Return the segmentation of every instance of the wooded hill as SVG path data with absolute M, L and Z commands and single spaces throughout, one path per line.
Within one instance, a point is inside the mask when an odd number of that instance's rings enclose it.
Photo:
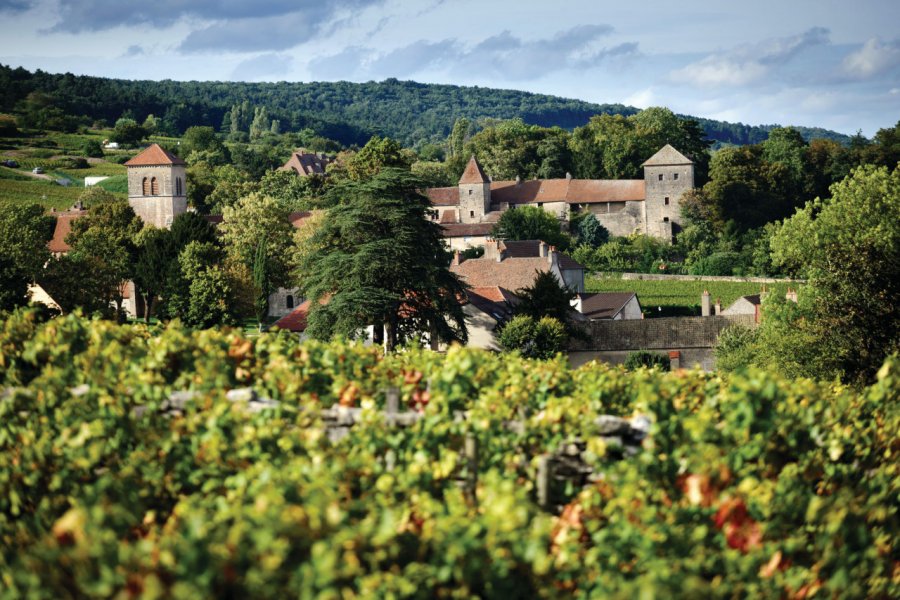
M 206 125 L 227 130 L 232 106 L 246 102 L 254 106 L 265 106 L 272 118 L 280 121 L 282 131 L 312 130 L 317 134 L 346 145 L 363 144 L 374 134 L 392 137 L 407 146 L 445 140 L 457 118 L 465 117 L 471 120 L 520 118 L 529 124 L 570 129 L 584 125 L 591 116 L 603 113 L 630 116 L 639 109 L 619 104 L 597 104 L 571 99 L 512 90 L 421 83 L 388 79 L 382 82 L 351 83 L 347 82 L 278 83 L 138 81 L 47 73 L 0 65 L 0 112 L 21 111 L 30 94 L 38 92 L 38 101 L 65 115 L 113 123 L 123 115 L 142 120 L 150 113 L 160 118 L 162 130 L 174 135 L 182 134 L 189 126 Z M 709 138 L 723 144 L 753 144 L 765 140 L 774 125 L 755 126 L 696 118 Z M 849 136 L 819 128 L 797 127 L 805 139 L 825 138 L 847 143 Z

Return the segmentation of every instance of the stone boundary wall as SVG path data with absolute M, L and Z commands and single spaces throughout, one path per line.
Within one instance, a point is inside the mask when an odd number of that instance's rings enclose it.
M 663 274 L 641 273 L 621 273 L 621 279 L 628 280 L 665 281 L 665 280 L 680 281 L 712 281 L 735 282 L 762 283 L 796 283 L 801 284 L 806 283 L 806 280 L 783 278 L 751 277 L 729 276 L 711 276 L 689 275 Z M 607 275 L 604 273 L 594 273 L 594 275 Z
M 731 325 L 756 326 L 754 315 L 718 315 L 706 317 L 676 317 L 633 320 L 602 320 L 589 322 L 586 327 L 589 334 L 589 341 L 573 340 L 569 351 L 604 351 L 663 350 L 701 348 L 713 348 L 721 331 Z

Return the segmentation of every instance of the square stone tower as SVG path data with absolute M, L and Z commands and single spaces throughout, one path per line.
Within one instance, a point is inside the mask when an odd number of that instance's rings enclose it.
M 491 194 L 490 187 L 490 180 L 484 172 L 473 154 L 458 184 L 459 194 L 459 201 L 460 223 L 481 223 L 486 213 L 490 211 Z
M 680 200 L 683 193 L 694 187 L 694 167 L 693 162 L 671 146 L 667 144 L 643 164 L 645 181 L 644 221 L 647 235 L 671 242 L 675 233 L 679 231 L 681 226 L 680 211 Z
M 126 163 L 128 182 L 128 200 L 135 213 L 147 224 L 160 228 L 169 228 L 175 216 L 187 211 L 185 162 L 156 144 L 151 145 Z

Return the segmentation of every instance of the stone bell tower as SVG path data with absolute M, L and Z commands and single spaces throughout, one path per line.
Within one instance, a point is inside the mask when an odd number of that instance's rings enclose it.
M 154 143 L 126 163 L 128 182 L 128 202 L 135 212 L 146 224 L 161 228 L 170 228 L 174 217 L 187 211 L 185 162 L 181 159 Z
M 483 170 L 473 154 L 458 182 L 460 223 L 480 223 L 484 217 L 486 213 L 490 212 L 491 193 L 490 188 L 490 180 Z

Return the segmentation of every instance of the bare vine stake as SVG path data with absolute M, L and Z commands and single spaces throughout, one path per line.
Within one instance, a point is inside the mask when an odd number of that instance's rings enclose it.
M 478 456 L 477 439 L 473 434 L 468 434 L 465 439 L 465 445 L 464 449 L 467 462 L 467 469 L 466 488 L 473 501 L 477 501 L 476 495 L 476 491 L 478 471 Z
M 540 507 L 545 510 L 549 507 L 550 473 L 549 455 L 543 454 L 538 457 L 537 472 L 537 502 Z

